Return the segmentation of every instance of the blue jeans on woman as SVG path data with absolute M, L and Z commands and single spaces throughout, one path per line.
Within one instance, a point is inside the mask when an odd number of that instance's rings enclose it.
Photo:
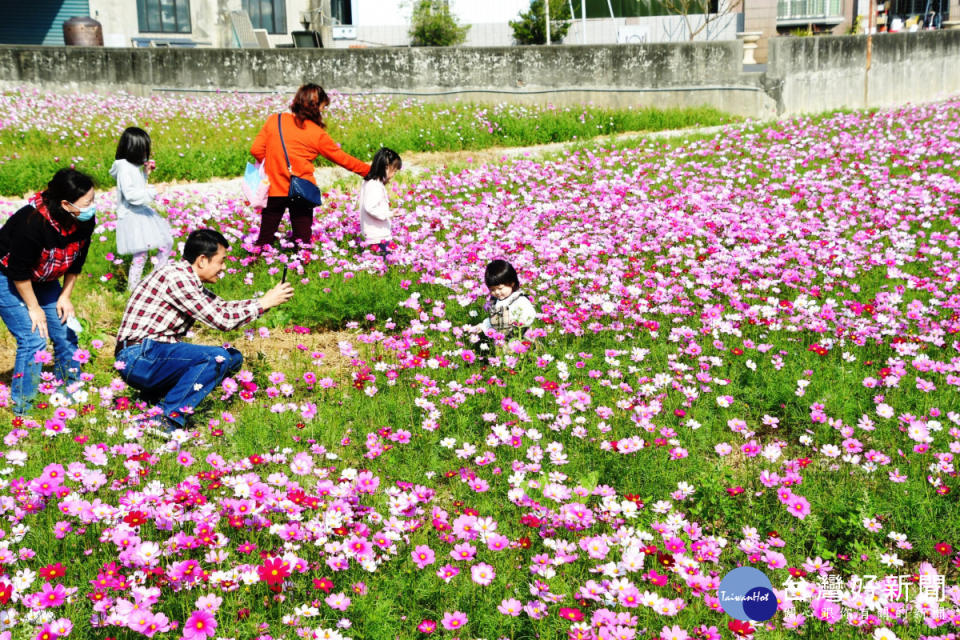
M 147 394 L 161 399 L 160 405 L 168 421 L 173 423 L 173 428 L 186 426 L 185 413 L 194 409 L 227 376 L 239 370 L 243 360 L 242 354 L 236 349 L 198 345 L 187 343 L 165 343 L 148 339 L 143 342 L 126 347 L 116 354 L 116 361 L 126 363 L 119 373 L 129 385 Z
M 14 337 L 17 345 L 11 390 L 14 413 L 22 415 L 28 412 L 36 395 L 43 364 L 35 359 L 35 354 L 47 348 L 47 340 L 37 331 L 31 331 L 32 323 L 26 306 L 14 284 L 4 273 L 0 271 L 0 318 Z M 54 347 L 55 363 L 55 376 L 68 384 L 77 380 L 80 366 L 71 359 L 77 348 L 77 335 L 57 316 L 56 303 L 62 289 L 59 281 L 33 283 L 34 293 L 46 316 L 48 333 Z

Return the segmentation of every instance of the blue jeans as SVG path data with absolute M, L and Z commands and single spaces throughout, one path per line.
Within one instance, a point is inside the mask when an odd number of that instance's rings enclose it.
M 16 341 L 17 345 L 11 390 L 14 413 L 21 415 L 29 411 L 37 392 L 42 366 L 33 356 L 47 347 L 47 340 L 36 331 L 31 331 L 31 322 L 27 308 L 13 282 L 4 273 L 0 272 L 0 317 Z M 78 379 L 79 365 L 71 359 L 77 348 L 77 335 L 63 323 L 57 315 L 56 304 L 62 289 L 59 281 L 33 283 L 34 293 L 47 318 L 48 333 L 54 347 L 56 377 L 68 384 Z
M 127 347 L 118 352 L 116 359 L 126 364 L 119 374 L 132 387 L 162 399 L 159 403 L 166 417 L 181 426 L 185 424 L 184 409 L 193 410 L 227 376 L 239 369 L 243 361 L 242 355 L 237 349 L 197 345 L 186 343 L 167 343 L 149 340 Z

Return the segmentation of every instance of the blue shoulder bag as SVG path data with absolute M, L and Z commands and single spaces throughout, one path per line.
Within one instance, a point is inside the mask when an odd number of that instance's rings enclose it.
M 305 179 L 293 175 L 289 158 L 282 135 L 282 129 L 281 120 L 282 114 L 278 114 L 278 130 L 286 161 L 288 170 L 291 176 L 288 197 L 293 201 L 304 200 L 316 206 L 322 205 L 322 193 L 318 187 L 313 183 Z

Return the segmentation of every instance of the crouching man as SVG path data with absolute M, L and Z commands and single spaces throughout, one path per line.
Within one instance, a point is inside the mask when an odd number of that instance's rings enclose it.
M 294 295 L 290 283 L 280 283 L 258 299 L 225 301 L 202 285 L 216 282 L 224 268 L 224 261 L 229 244 L 222 234 L 210 229 L 198 229 L 188 235 L 181 260 L 173 260 L 150 274 L 134 289 L 125 309 L 118 333 L 115 354 L 120 375 L 129 385 L 143 392 L 145 396 L 158 401 L 163 410 L 163 430 L 169 433 L 186 425 L 185 410 L 192 410 L 228 375 L 239 369 L 244 359 L 237 349 L 189 344 L 181 341 L 196 320 L 221 331 L 231 330 L 253 321 L 269 309 L 287 301 Z

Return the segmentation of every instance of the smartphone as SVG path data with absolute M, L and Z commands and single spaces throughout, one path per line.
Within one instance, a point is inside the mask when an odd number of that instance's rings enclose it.
M 284 265 L 282 276 L 281 283 L 285 283 L 287 275 L 288 267 L 287 265 Z

